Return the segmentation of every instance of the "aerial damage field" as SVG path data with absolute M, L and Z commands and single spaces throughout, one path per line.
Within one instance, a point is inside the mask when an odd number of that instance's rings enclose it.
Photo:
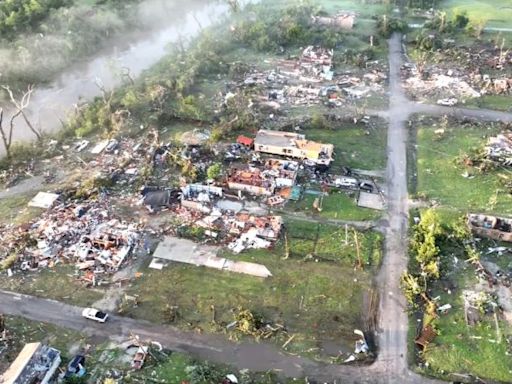
M 359 14 L 330 6 L 328 14 L 315 6 L 295 4 L 277 9 L 254 5 L 232 16 L 231 22 L 203 33 L 185 49 L 179 43 L 159 64 L 140 77 L 113 93 L 102 88 L 102 96 L 87 105 L 82 105 L 58 135 L 27 146 L 8 145 L 1 182 L 12 191 L 0 198 L 3 245 L 0 258 L 1 288 L 100 309 L 198 332 L 224 333 L 227 338 L 240 341 L 248 339 L 276 344 L 284 350 L 331 363 L 359 360 L 367 363 L 376 356 L 372 339 L 379 302 L 372 283 L 382 257 L 382 235 L 372 229 L 385 207 L 384 178 L 387 123 L 381 118 L 367 115 L 366 107 L 386 100 L 387 79 L 386 42 L 378 37 L 374 21 L 364 21 L 365 28 L 359 27 Z M 186 245 L 187 252 L 173 251 L 168 245 Z
M 507 70 L 510 66 L 512 59 L 510 52 L 510 31 L 507 27 L 505 14 L 510 11 L 504 7 L 499 19 L 504 21 L 503 27 L 488 27 L 492 22 L 486 18 L 485 12 L 476 10 L 483 2 L 474 2 L 460 7 L 448 5 L 451 11 L 422 11 L 424 19 L 418 28 L 413 29 L 407 36 L 407 52 L 413 62 L 405 65 L 402 72 L 405 87 L 412 100 L 434 103 L 446 106 L 465 106 L 509 111 L 510 106 L 508 100 L 510 96 L 512 83 Z M 488 8 L 497 9 L 489 4 Z
M 414 220 L 411 235 L 411 260 L 408 274 L 404 275 L 402 284 L 411 302 L 413 310 L 411 329 L 416 344 L 414 348 L 421 372 L 444 378 L 471 380 L 475 377 L 507 382 L 511 379 L 512 367 L 506 358 L 511 349 L 512 315 L 510 284 L 512 273 L 507 240 L 507 225 L 511 212 L 510 176 L 508 161 L 510 133 L 504 123 L 479 123 L 471 120 L 461 121 L 447 117 L 431 118 L 422 116 L 415 119 L 412 125 L 418 136 L 411 136 L 411 158 L 418 162 L 410 162 L 411 187 L 415 192 L 418 206 L 432 206 L 436 208 L 414 210 L 411 215 Z M 417 279 L 418 273 L 426 277 Z

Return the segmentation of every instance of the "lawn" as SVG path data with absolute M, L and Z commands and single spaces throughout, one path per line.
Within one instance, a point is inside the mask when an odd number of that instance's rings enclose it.
M 24 194 L 20 194 L 6 198 L 0 199 L 0 224 L 12 224 L 17 225 L 25 223 L 37 217 L 40 213 L 41 209 L 29 207 L 27 205 L 37 192 L 33 191 Z
M 71 357 L 69 353 L 70 348 L 85 344 L 85 338 L 80 333 L 73 331 L 57 327 L 50 324 L 31 321 L 20 317 L 6 316 L 6 328 L 8 332 L 9 342 L 9 347 L 2 353 L 0 353 L 0 372 L 3 372 L 7 367 L 16 357 L 26 343 L 37 342 L 43 342 L 61 351 L 61 353 L 64 359 Z
M 502 95 L 485 95 L 479 98 L 468 99 L 465 104 L 466 107 L 472 107 L 490 109 L 504 111 L 510 111 L 512 108 L 512 99 L 510 96 Z
M 512 12 L 512 8 L 509 0 L 446 0 L 441 2 L 439 8 L 448 11 L 450 17 L 465 11 L 471 20 L 484 20 L 488 21 L 486 26 L 511 28 Z
M 9 279 L 3 271 L 0 280 L 0 289 L 17 292 L 60 301 L 79 306 L 88 306 L 102 298 L 103 292 L 100 290 L 86 288 L 78 281 L 74 275 L 75 268 L 73 266 L 59 265 L 53 268 L 48 268 L 35 272 L 20 272 Z
M 424 355 L 425 360 L 429 366 L 426 373 L 446 379 L 446 373 L 469 374 L 482 378 L 503 382 L 512 382 L 512 360 L 506 357 L 508 353 L 508 346 L 505 337 L 512 332 L 512 327 L 502 320 L 498 322 L 503 338 L 501 342 L 497 342 L 496 324 L 492 315 L 485 316 L 482 322 L 473 326 L 467 326 L 464 317 L 463 301 L 461 295 L 461 290 L 465 288 L 470 289 L 477 281 L 473 270 L 470 266 L 467 271 L 459 271 L 459 289 L 449 295 L 441 293 L 442 304 L 449 302 L 454 308 L 446 315 L 441 315 L 436 322 L 440 334 L 428 348 Z M 458 376 L 450 376 L 454 379 Z
M 329 194 L 323 198 L 322 205 L 322 209 L 319 213 L 313 206 L 315 200 L 318 196 L 311 194 L 305 194 L 299 201 L 293 202 L 288 202 L 285 208 L 286 212 L 302 214 L 302 213 L 312 217 L 328 219 L 334 219 L 352 221 L 368 221 L 375 220 L 381 217 L 382 213 L 381 211 L 358 207 L 355 195 L 351 197 L 344 192 L 339 192 L 333 189 Z
M 387 156 L 386 151 L 387 129 L 383 122 L 374 120 L 375 124 L 369 127 L 363 124 L 355 124 L 347 122 L 336 123 L 333 129 L 316 129 L 310 128 L 303 130 L 308 139 L 328 143 L 334 144 L 336 156 L 332 167 L 336 169 L 342 166 L 347 166 L 351 168 L 370 170 L 380 170 L 385 169 Z
M 488 137 L 501 131 L 501 127 L 463 126 L 451 125 L 440 138 L 434 132 L 437 127 L 422 126 L 418 131 L 417 140 L 417 164 L 418 180 L 417 191 L 419 196 L 425 196 L 429 199 L 435 201 L 445 207 L 464 213 L 468 211 L 478 211 L 505 214 L 512 214 L 512 195 L 505 191 L 500 181 L 503 177 L 510 178 L 510 171 L 506 169 L 499 169 L 482 173 L 471 167 L 466 168 L 459 160 L 459 156 L 485 144 Z M 462 177 L 465 172 L 469 173 L 470 177 Z
M 340 351 L 348 353 L 352 350 L 354 342 L 352 332 L 354 327 L 362 327 L 364 323 L 364 298 L 371 293 L 371 275 L 380 261 L 381 245 L 381 236 L 371 233 L 358 233 L 358 241 L 364 269 L 355 269 L 358 259 L 353 231 L 349 231 L 348 244 L 344 244 L 345 234 L 339 228 L 307 223 L 289 222 L 288 229 L 289 258 L 285 259 L 284 240 L 272 250 L 254 250 L 237 255 L 223 251 L 226 257 L 265 264 L 274 276 L 265 279 L 175 263 L 160 271 L 143 268 L 144 275 L 128 288 L 127 294 L 139 296 L 139 306 L 125 310 L 127 315 L 160 323 L 167 321 L 164 311 L 167 305 L 177 307 L 177 317 L 172 325 L 187 329 L 225 333 L 227 324 L 233 321 L 238 308 L 245 308 L 262 315 L 264 319 L 285 325 L 288 333 L 274 340 L 281 344 L 292 334 L 296 335 L 286 350 L 293 352 L 318 356 L 324 355 L 321 343 L 337 339 Z

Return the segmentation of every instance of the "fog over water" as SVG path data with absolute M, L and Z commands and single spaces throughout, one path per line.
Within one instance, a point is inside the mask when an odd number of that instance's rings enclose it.
M 102 94 L 96 83 L 100 83 L 109 90 L 122 83 L 123 68 L 128 68 L 131 76 L 136 77 L 143 71 L 158 62 L 167 52 L 168 45 L 181 39 L 185 40 L 198 34 L 201 29 L 216 22 L 230 10 L 225 2 L 169 0 L 149 0 L 142 3 L 139 10 L 140 23 L 149 27 L 144 31 L 129 33 L 113 42 L 94 57 L 90 57 L 64 71 L 48 86 L 42 86 L 33 91 L 28 114 L 33 125 L 45 132 L 54 132 L 62 127 L 61 121 L 65 120 L 77 105 Z M 17 118 L 14 136 L 15 141 L 34 140 L 34 135 L 24 123 L 22 118 Z M 10 113 L 8 104 L 2 105 L 6 111 L 4 122 L 9 121 Z M 4 154 L 5 148 L 1 147 L 0 154 Z

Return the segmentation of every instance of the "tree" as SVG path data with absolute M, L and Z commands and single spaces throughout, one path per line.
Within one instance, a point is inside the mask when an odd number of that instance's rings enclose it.
M 416 261 L 420 264 L 421 270 L 425 278 L 439 279 L 439 249 L 436 243 L 437 237 L 443 233 L 442 229 L 439 223 L 439 218 L 435 211 L 431 209 L 429 209 L 422 213 L 420 221 L 415 227 L 414 236 L 412 242 L 413 249 L 416 255 Z
M 11 158 L 11 154 L 12 136 L 14 128 L 14 120 L 22 113 L 19 111 L 12 115 L 10 120 L 9 127 L 8 131 L 4 130 L 3 121 L 4 112 L 2 108 L 0 108 L 0 134 L 8 158 Z
M 453 23 L 455 27 L 459 29 L 463 29 L 467 26 L 469 22 L 469 18 L 466 11 L 462 11 L 461 13 L 457 13 L 455 16 Z
M 487 20 L 482 18 L 481 19 L 473 20 L 467 25 L 466 29 L 469 34 L 478 39 L 480 39 L 485 27 Z
M 42 136 L 41 132 L 36 129 L 32 124 L 28 118 L 25 111 L 28 106 L 29 106 L 31 97 L 33 90 L 33 85 L 29 85 L 26 92 L 24 92 L 22 97 L 18 100 L 15 98 L 13 93 L 9 86 L 2 85 L 2 87 L 8 94 L 10 98 L 11 103 L 16 109 L 15 115 L 17 116 L 21 115 L 29 128 L 34 134 L 38 140 L 42 140 Z
M 413 275 L 406 271 L 401 275 L 400 281 L 400 285 L 408 302 L 412 305 L 415 304 L 416 298 L 420 294 L 425 291 L 425 287 L 422 287 L 419 281 L 419 278 Z
M 207 175 L 208 179 L 213 179 L 213 180 L 217 179 L 220 175 L 222 170 L 221 165 L 218 163 L 214 163 L 216 164 L 212 164 L 207 170 Z

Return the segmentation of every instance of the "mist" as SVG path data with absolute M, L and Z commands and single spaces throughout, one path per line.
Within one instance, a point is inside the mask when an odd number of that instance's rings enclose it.
M 20 34 L 12 41 L 0 40 L 0 83 L 20 88 L 29 83 L 38 84 L 51 82 L 59 72 L 73 64 L 85 60 L 92 55 L 102 54 L 104 50 L 119 49 L 147 36 L 177 20 L 191 10 L 197 9 L 212 2 L 198 0 L 185 2 L 178 0 L 149 0 L 138 3 L 128 4 L 122 7 L 73 5 L 69 8 L 61 8 L 54 11 L 39 26 L 36 33 Z
M 137 9 L 137 17 L 135 21 L 139 27 L 136 31 L 113 37 L 106 41 L 102 49 L 82 61 L 73 64 L 60 54 L 54 57 L 49 53 L 37 58 L 32 63 L 29 57 L 22 58 L 27 68 L 41 71 L 41 65 L 52 71 L 54 75 L 59 71 L 59 76 L 49 77 L 46 84 L 40 84 L 34 91 L 27 113 L 32 124 L 41 132 L 50 133 L 59 130 L 78 105 L 86 102 L 101 94 L 98 83 L 108 89 L 112 89 L 122 84 L 122 69 L 128 69 L 131 76 L 136 77 L 156 63 L 169 52 L 168 45 L 181 39 L 192 38 L 198 34 L 202 28 L 217 22 L 228 12 L 228 7 L 224 2 L 206 1 L 192 1 L 185 7 L 180 6 L 181 1 L 150 0 L 142 3 Z M 27 141 L 34 140 L 34 135 L 22 120 L 18 118 L 14 132 L 14 141 Z M 7 66 L 12 71 L 23 71 L 2 55 L 2 64 Z M 65 47 L 64 39 L 55 41 L 47 36 L 43 39 L 49 44 L 53 42 L 55 50 L 61 43 Z M 5 99 L 0 104 L 7 112 L 6 119 L 13 113 Z M 16 52 L 11 51 L 7 54 L 14 56 L 23 55 L 24 49 Z M 151 27 L 141 28 L 151 22 L 153 22 Z M 0 155 L 4 155 L 4 148 L 0 148 Z M 66 69 L 57 71 L 58 66 Z M 39 44 L 39 50 L 44 45 Z

